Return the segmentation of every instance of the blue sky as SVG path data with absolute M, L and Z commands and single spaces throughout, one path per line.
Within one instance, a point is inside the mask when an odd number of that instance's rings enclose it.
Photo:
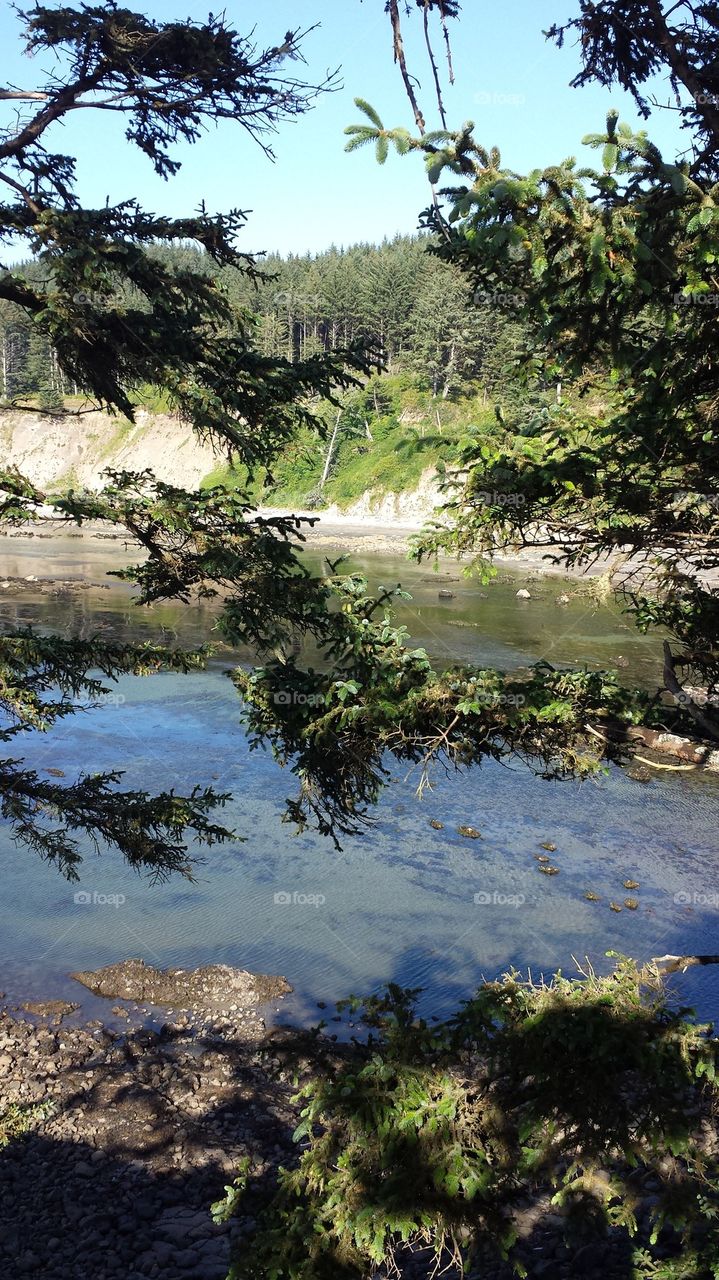
M 261 4 L 229 0 L 224 8 L 229 22 L 242 32 L 255 28 L 258 44 L 275 44 L 288 29 L 321 24 L 304 40 L 307 76 L 320 80 L 326 71 L 341 67 L 342 90 L 322 98 L 310 114 L 282 126 L 273 143 L 277 161 L 273 164 L 242 130 L 226 122 L 208 132 L 196 146 L 176 148 L 183 169 L 167 183 L 156 177 L 148 161 L 125 142 L 121 121 L 105 113 L 79 112 L 47 138 L 52 150 L 77 154 L 80 198 L 89 206 L 136 196 L 149 211 L 174 215 L 192 214 L 202 198 L 211 212 L 236 207 L 252 212 L 240 246 L 249 251 L 316 252 L 330 245 L 371 241 L 416 229 L 419 211 L 428 203 L 428 190 L 419 158 L 392 156 L 381 169 L 369 149 L 345 156 L 343 128 L 359 119 L 353 97 L 367 97 L 389 126 L 413 123 L 392 53 L 390 31 L 383 0 L 266 0 Z M 452 24 L 456 83 L 444 93 L 450 128 L 473 118 L 480 142 L 500 147 L 504 164 L 519 171 L 581 153 L 580 140 L 586 132 L 601 130 L 607 109 L 616 105 L 623 119 L 639 125 L 638 114 L 627 94 L 594 87 L 574 91 L 567 86 L 580 65 L 571 45 L 560 51 L 543 37 L 542 29 L 577 12 L 577 0 L 506 0 L 500 4 L 466 0 L 460 20 Z M 5 6 L 0 13 L 0 80 L 35 88 L 53 63 L 48 54 L 28 59 L 21 54 L 16 16 Z M 418 13 L 406 22 L 408 58 L 420 81 L 420 96 L 430 128 L 438 126 Z M 155 19 L 205 18 L 210 5 L 178 0 L 147 0 L 141 10 Z M 680 144 L 674 113 L 655 113 L 651 126 L 653 139 L 672 156 Z M 8 105 L 3 103 L 2 125 L 10 122 Z M 666 86 L 658 84 L 659 96 L 666 98 Z

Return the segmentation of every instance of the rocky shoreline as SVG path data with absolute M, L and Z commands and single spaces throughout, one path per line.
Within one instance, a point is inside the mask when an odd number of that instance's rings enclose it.
M 159 972 L 144 966 L 144 995 L 173 1002 L 158 1030 L 144 1026 L 148 1010 L 133 1002 L 124 1006 L 127 1030 L 114 1031 L 98 1020 L 76 1026 L 68 1021 L 77 1007 L 62 1001 L 27 1003 L 0 1012 L 0 1069 L 4 1081 L 0 1109 L 0 1191 L 5 1225 L 0 1230 L 0 1266 L 4 1275 L 37 1276 L 47 1280 L 107 1280 L 166 1276 L 176 1280 L 223 1280 L 228 1270 L 231 1244 L 253 1225 L 251 1220 L 216 1226 L 209 1210 L 246 1155 L 260 1178 L 291 1157 L 296 1113 L 290 1102 L 295 1087 L 273 1052 L 273 1033 L 267 1031 L 260 1012 L 261 998 L 277 998 L 289 984 L 214 965 L 203 970 Z M 106 969 L 94 985 L 110 997 L 123 996 L 122 981 L 137 994 L 138 961 L 114 967 L 115 991 Z M 27 1118 L 28 1131 L 17 1137 L 5 1129 L 18 1114 Z
M 143 1010 L 133 1007 L 127 1031 L 112 1031 L 98 1021 L 72 1026 L 65 1021 L 74 1007 L 58 1001 L 0 1012 L 0 1068 L 4 1079 L 0 1111 L 0 1188 L 4 1224 L 0 1229 L 2 1275 L 64 1280 L 225 1280 L 232 1252 L 249 1246 L 262 1193 L 279 1168 L 299 1158 L 291 1137 L 299 1116 L 292 1097 L 318 1061 L 342 1052 L 325 1037 L 310 1038 L 300 1030 L 267 1031 L 254 1004 L 232 1013 L 226 998 L 228 1016 L 196 1017 L 190 1010 L 154 1030 L 134 1024 Z M 552 1203 L 549 1189 L 538 1186 L 532 1196 L 517 1204 L 513 1216 L 528 1280 L 619 1280 L 627 1275 L 629 1241 L 623 1228 L 613 1227 L 592 1241 L 570 1247 L 564 1237 L 565 1219 Z M 252 1161 L 252 1178 L 242 1216 L 220 1225 L 213 1221 L 211 1204 L 221 1198 L 244 1156 Z M 640 1169 L 634 1171 L 639 1243 L 647 1243 L 649 1216 L 658 1189 L 654 1178 Z M 432 1271 L 426 1253 L 409 1250 L 400 1260 L 402 1280 L 426 1280 Z M 511 1280 L 515 1273 L 495 1256 L 486 1256 L 466 1280 Z M 28 1131 L 4 1143 L 3 1125 L 14 1108 L 32 1108 Z M 676 1244 L 671 1228 L 663 1228 L 655 1256 L 671 1257 Z M 447 1268 L 448 1280 L 460 1280 L 454 1268 Z M 708 1138 L 713 1153 L 719 1145 L 716 1135 Z M 384 1280 L 382 1268 L 366 1280 Z

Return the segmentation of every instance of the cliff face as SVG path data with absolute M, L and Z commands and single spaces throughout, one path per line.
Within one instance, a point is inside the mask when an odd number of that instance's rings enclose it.
M 189 426 L 172 417 L 139 409 L 134 423 L 99 412 L 50 416 L 0 409 L 0 464 L 15 466 L 41 489 L 52 492 L 72 487 L 102 488 L 106 469 L 149 470 L 161 481 L 190 489 L 198 487 L 202 480 L 227 461 L 208 444 L 200 443 Z M 441 500 L 434 467 L 425 468 L 416 487 L 399 493 L 369 490 L 341 509 L 332 503 L 324 513 L 328 519 L 339 516 L 388 524 L 426 519 Z
M 103 485 L 103 473 L 108 467 L 140 471 L 149 468 L 161 481 L 193 488 L 218 465 L 219 458 L 210 446 L 201 444 L 188 426 L 169 416 L 138 410 L 135 424 L 100 412 L 52 417 L 9 410 L 0 412 L 0 460 L 16 467 L 41 488 L 80 486 L 96 489 Z

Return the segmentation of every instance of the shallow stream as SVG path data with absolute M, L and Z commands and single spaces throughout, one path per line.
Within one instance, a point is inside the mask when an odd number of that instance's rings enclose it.
M 28 735 L 19 746 L 28 765 L 73 777 L 84 770 L 123 769 L 127 787 L 186 789 L 208 783 L 235 796 L 223 818 L 245 841 L 209 850 L 193 884 L 178 879 L 152 886 L 131 873 L 117 855 L 87 853 L 79 884 L 71 884 L 0 830 L 4 867 L 0 905 L 0 986 L 17 999 L 82 998 L 84 1012 L 107 1015 L 107 1003 L 85 995 L 68 973 L 136 955 L 153 964 L 189 967 L 214 961 L 287 976 L 295 989 L 280 1017 L 316 1019 L 318 1003 L 376 989 L 388 980 L 425 988 L 424 1009 L 440 1015 L 470 993 L 482 976 L 493 976 L 513 965 L 536 973 L 573 969 L 573 957 L 604 969 L 608 949 L 637 956 L 717 951 L 719 912 L 719 777 L 660 771 L 645 785 L 615 768 L 597 781 L 555 784 L 534 778 L 525 768 L 491 764 L 463 775 L 437 776 L 435 789 L 420 802 L 414 793 L 418 777 L 395 771 L 368 832 L 345 840 L 341 854 L 313 832 L 297 836 L 280 818 L 294 780 L 261 751 L 250 752 L 238 719 L 238 698 L 227 676 L 230 654 L 199 675 L 121 679 L 107 704 L 67 719 L 46 735 Z M 486 588 L 467 582 L 448 566 L 441 578 L 396 556 L 367 555 L 351 562 L 384 586 L 402 580 L 414 598 L 401 609 L 414 642 L 425 645 L 437 662 L 472 661 L 510 668 L 539 660 L 607 666 L 620 657 L 628 679 L 651 686 L 657 675 L 657 642 L 637 635 L 617 610 L 578 593 L 565 607 L 556 603 L 564 582 L 504 573 Z M 184 644 L 206 637 L 212 610 L 166 606 L 140 611 L 126 588 L 103 575 L 129 558 L 120 545 L 97 539 L 0 539 L 0 564 L 4 575 L 54 577 L 57 596 L 33 589 L 0 593 L 0 619 L 117 638 L 158 635 Z M 719 967 L 706 967 L 673 980 L 676 991 L 704 1017 L 719 1018 Z M 552 842 L 559 875 L 542 875 L 536 858 Z M 638 909 L 611 910 L 629 896 L 639 899 Z M 458 835 L 460 824 L 479 829 L 481 840 Z M 529 585 L 531 601 L 516 599 L 519 585 Z M 622 888 L 625 878 L 640 882 L 635 893 Z M 61 581 L 90 584 L 63 592 Z M 439 588 L 453 590 L 453 599 L 439 600 Z

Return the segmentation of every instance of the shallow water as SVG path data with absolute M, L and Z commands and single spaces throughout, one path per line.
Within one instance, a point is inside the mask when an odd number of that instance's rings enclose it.
M 124 769 L 126 786 L 178 789 L 209 783 L 235 796 L 222 818 L 246 840 L 208 851 L 194 885 L 177 880 L 153 886 L 133 875 L 115 854 L 87 855 L 79 885 L 69 884 L 0 829 L 5 866 L 0 914 L 0 973 L 4 990 L 27 999 L 79 993 L 68 972 L 140 954 L 150 963 L 187 967 L 215 961 L 286 975 L 296 990 L 281 1016 L 314 1018 L 317 1003 L 376 989 L 387 979 L 425 988 L 426 1011 L 446 1012 L 481 980 L 514 965 L 534 972 L 572 968 L 572 956 L 605 968 L 607 949 L 644 957 L 671 952 L 717 951 L 719 781 L 688 774 L 661 774 L 645 786 L 615 769 L 595 783 L 549 783 L 534 778 L 525 768 L 490 764 L 463 775 L 436 776 L 436 789 L 420 802 L 415 796 L 416 776 L 395 775 L 378 808 L 375 825 L 361 836 L 346 839 L 342 853 L 311 832 L 296 836 L 280 817 L 294 780 L 262 752 L 251 752 L 238 722 L 238 700 L 219 657 L 207 672 L 190 677 L 167 675 L 118 681 L 116 701 L 67 720 L 46 735 L 28 735 L 21 745 L 26 762 L 37 769 L 60 768 L 69 779 L 83 770 Z M 436 576 L 395 558 L 375 556 L 358 565 L 387 585 L 401 577 L 414 596 L 403 612 L 414 639 L 440 660 L 468 660 L 514 666 L 546 656 L 553 662 L 587 661 L 602 666 L 621 653 L 629 676 L 650 685 L 656 674 L 656 645 L 632 633 L 617 611 L 579 599 L 564 609 L 555 604 L 563 585 L 552 579 L 530 584 L 531 602 L 516 601 L 517 578 L 479 588 L 462 580 L 448 584 L 457 596 L 440 603 Z M 0 600 L 0 617 L 115 635 L 148 634 L 161 626 L 187 644 L 207 630 L 210 612 L 166 606 L 140 613 L 122 587 L 66 599 L 27 595 Z M 29 544 L 15 539 L 1 565 L 8 574 L 42 571 L 66 578 L 81 571 L 100 581 L 106 564 L 124 561 L 120 548 Z M 675 979 L 676 990 L 704 1017 L 719 1017 L 718 970 L 712 967 Z M 541 875 L 535 858 L 543 841 L 556 843 L 556 877 Z M 608 905 L 636 896 L 640 908 L 614 913 Z M 481 841 L 459 836 L 460 823 L 480 829 Z M 85 1011 L 107 1007 L 82 994 Z M 626 877 L 641 883 L 636 893 L 622 889 Z M 599 903 L 585 900 L 587 889 L 599 894 Z

